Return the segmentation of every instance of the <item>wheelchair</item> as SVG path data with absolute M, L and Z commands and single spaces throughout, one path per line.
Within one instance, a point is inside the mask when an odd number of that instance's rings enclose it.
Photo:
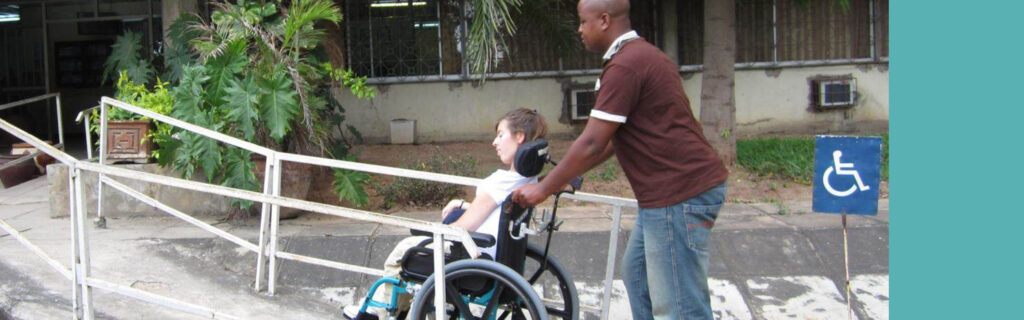
M 489 234 L 470 232 L 475 244 L 482 248 L 497 245 L 495 258 L 483 253 L 478 259 L 471 259 L 461 242 L 452 242 L 444 257 L 446 299 L 445 310 L 437 312 L 434 302 L 434 287 L 437 280 L 433 274 L 433 248 L 428 246 L 433 239 L 427 239 L 406 252 L 401 262 L 402 267 L 398 277 L 387 277 L 377 280 L 369 291 L 355 320 L 377 319 L 377 315 L 366 312 L 368 307 L 382 308 L 388 311 L 388 319 L 550 319 L 579 319 L 579 297 L 572 278 L 557 259 L 549 255 L 551 237 L 561 224 L 557 217 L 558 200 L 562 194 L 575 192 L 582 185 L 582 177 L 577 177 L 570 183 L 571 189 L 557 193 L 550 213 L 535 214 L 535 208 L 523 208 L 511 201 L 511 195 L 502 202 L 497 239 Z M 547 141 L 541 139 L 520 145 L 515 157 L 515 167 L 519 174 L 529 177 L 538 175 L 546 162 L 557 165 L 547 154 Z M 393 285 L 389 301 L 376 301 L 372 299 L 376 290 L 385 283 Z M 399 294 L 414 294 L 410 310 L 399 310 L 398 301 Z M 547 233 L 547 241 L 544 247 L 528 242 L 529 236 Z M 413 235 L 432 235 L 427 232 L 412 230 Z

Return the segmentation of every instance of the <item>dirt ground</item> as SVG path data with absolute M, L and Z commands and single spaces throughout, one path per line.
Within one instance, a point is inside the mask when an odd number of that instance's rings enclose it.
M 404 167 L 419 159 L 429 159 L 433 154 L 450 155 L 468 155 L 477 160 L 477 169 L 480 179 L 501 166 L 494 149 L 489 142 L 458 142 L 450 143 L 407 145 L 359 145 L 354 150 L 360 162 L 399 167 Z M 730 170 L 728 185 L 727 201 L 747 203 L 758 202 L 772 202 L 811 201 L 813 187 L 809 184 L 769 177 L 760 177 L 738 166 L 733 166 Z M 597 167 L 585 174 L 582 192 L 633 198 L 632 190 L 620 167 L 613 157 L 608 163 Z M 390 177 L 374 176 L 367 190 L 371 197 L 370 203 L 366 208 L 379 211 L 380 199 L 375 195 L 374 186 L 390 182 Z M 339 204 L 329 187 L 319 187 L 313 196 L 313 200 L 335 204 Z M 562 157 L 571 143 L 571 140 L 551 140 L 551 151 L 556 161 Z M 882 181 L 880 188 L 880 198 L 888 198 L 888 181 Z M 323 175 L 314 184 L 328 186 L 330 175 Z M 429 208 L 408 208 L 401 206 L 388 210 L 388 212 Z M 472 190 L 467 187 L 466 198 L 472 198 Z

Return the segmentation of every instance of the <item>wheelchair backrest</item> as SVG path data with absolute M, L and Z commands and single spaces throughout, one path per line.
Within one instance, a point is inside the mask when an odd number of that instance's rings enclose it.
M 533 208 L 523 208 L 511 200 L 511 194 L 502 203 L 499 223 L 496 253 L 496 261 L 514 270 L 519 273 L 523 272 L 525 255 L 527 247 L 528 238 L 525 234 L 518 238 L 513 237 L 513 233 L 518 233 L 519 226 L 515 226 L 515 222 L 527 214 L 532 214 Z M 542 138 L 519 145 L 514 159 L 516 172 L 523 176 L 530 177 L 539 175 L 543 169 L 544 164 L 551 161 L 548 151 L 548 142 Z

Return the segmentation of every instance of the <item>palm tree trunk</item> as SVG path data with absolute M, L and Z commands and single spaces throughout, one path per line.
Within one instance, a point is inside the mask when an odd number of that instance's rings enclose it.
M 702 77 L 700 120 L 706 137 L 711 145 L 715 148 L 726 165 L 731 165 L 735 162 L 736 156 L 734 131 L 735 127 L 735 101 L 734 94 L 735 84 L 734 69 L 736 58 L 736 44 L 735 5 L 734 1 L 711 1 L 704 1 L 705 32 L 704 43 L 704 65 Z

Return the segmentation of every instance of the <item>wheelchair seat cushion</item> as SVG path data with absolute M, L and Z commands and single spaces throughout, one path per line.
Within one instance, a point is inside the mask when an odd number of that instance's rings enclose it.
M 399 273 L 403 280 L 423 283 L 434 271 L 434 249 L 428 245 L 433 241 L 428 239 L 418 245 L 411 248 L 406 252 L 401 261 L 401 270 Z M 452 262 L 464 259 L 469 259 L 469 256 L 462 244 L 458 242 L 451 242 L 450 252 L 446 252 L 444 259 L 446 265 Z M 485 253 L 480 256 L 480 259 L 494 260 L 491 255 Z

